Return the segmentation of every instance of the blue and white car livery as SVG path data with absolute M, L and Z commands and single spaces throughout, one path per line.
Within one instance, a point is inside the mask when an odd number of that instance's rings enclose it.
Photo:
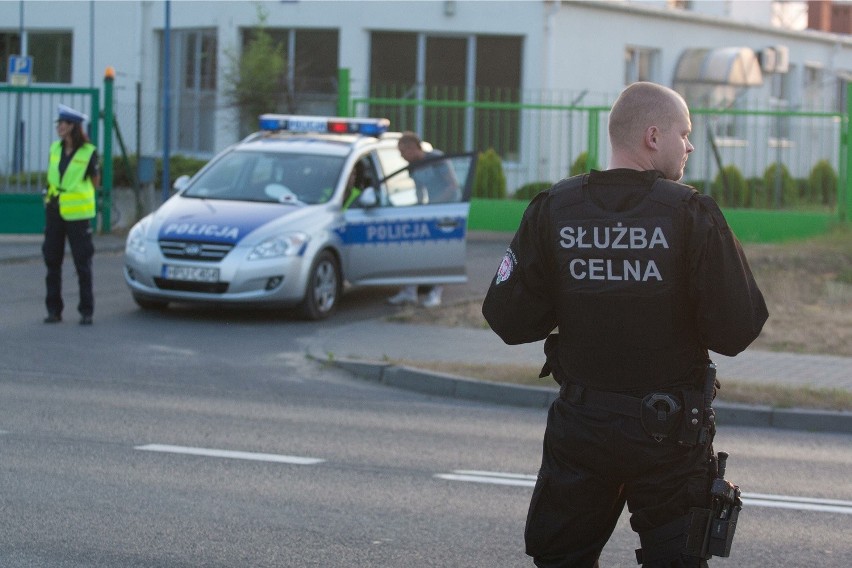
M 130 229 L 125 248 L 125 279 L 138 306 L 159 309 L 171 302 L 296 306 L 310 319 L 324 319 L 336 310 L 345 282 L 354 285 L 444 284 L 465 282 L 466 227 L 476 154 L 440 155 L 409 165 L 397 151 L 398 133 L 387 133 L 387 119 L 347 119 L 282 115 L 262 115 L 260 131 L 219 154 L 192 178 L 182 177 L 175 182 L 176 194 Z M 439 203 L 424 203 L 415 187 L 418 179 L 437 179 L 436 175 L 419 177 L 422 168 L 432 168 L 454 185 L 451 200 Z

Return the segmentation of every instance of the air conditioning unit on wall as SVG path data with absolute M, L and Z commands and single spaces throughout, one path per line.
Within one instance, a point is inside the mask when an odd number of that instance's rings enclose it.
M 762 72 L 767 73 L 774 73 L 776 65 L 777 54 L 774 48 L 768 47 L 758 51 L 758 57 Z
M 775 73 L 787 73 L 789 70 L 789 48 L 786 46 L 775 46 L 774 48 L 776 56 L 775 67 Z
M 758 56 L 760 63 L 762 72 L 767 73 L 787 73 L 789 70 L 789 48 L 786 46 L 775 46 L 764 48 L 758 52 Z

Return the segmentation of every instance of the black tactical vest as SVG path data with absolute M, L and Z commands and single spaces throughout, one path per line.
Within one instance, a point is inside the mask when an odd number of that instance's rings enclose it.
M 692 188 L 660 178 L 655 181 L 651 189 L 635 188 L 646 195 L 625 211 L 606 211 L 591 200 L 587 176 L 576 176 L 556 184 L 550 191 L 550 239 L 558 277 L 559 365 L 569 381 L 610 390 L 640 390 L 682 380 L 689 364 L 701 350 L 695 333 L 694 310 L 688 299 L 689 258 L 685 250 L 690 238 L 686 212 L 687 201 L 697 192 Z

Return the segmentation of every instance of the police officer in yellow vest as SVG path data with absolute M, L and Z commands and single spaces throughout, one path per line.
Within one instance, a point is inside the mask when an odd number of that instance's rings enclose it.
M 94 306 L 92 275 L 92 259 L 94 252 L 91 221 L 96 215 L 95 187 L 101 182 L 96 149 L 83 129 L 83 124 L 88 120 L 87 116 L 65 105 L 59 104 L 56 128 L 59 139 L 51 145 L 47 175 L 48 188 L 45 197 L 45 232 L 42 250 L 47 269 L 46 284 L 47 291 L 46 298 L 47 316 L 44 323 L 57 323 L 62 321 L 63 301 L 61 292 L 62 286 L 62 268 L 66 237 L 70 246 L 79 282 L 79 298 L 78 310 L 81 315 L 80 325 L 91 325 Z

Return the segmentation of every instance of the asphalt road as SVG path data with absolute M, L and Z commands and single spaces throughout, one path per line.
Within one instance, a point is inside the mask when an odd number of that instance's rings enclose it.
M 357 291 L 346 296 L 337 317 L 325 323 L 302 322 L 281 314 L 179 308 L 153 314 L 136 309 L 120 276 L 121 255 L 104 253 L 96 257 L 96 325 L 86 328 L 76 325 L 74 271 L 66 262 L 66 323 L 43 325 L 43 267 L 38 260 L 1 265 L 0 278 L 4 296 L 0 309 L 0 473 L 3 489 L 0 522 L 0 566 L 7 567 L 402 567 L 508 567 L 532 565 L 523 553 L 523 523 L 539 456 L 545 411 L 443 399 L 371 384 L 305 357 L 300 345 L 330 326 L 347 326 L 385 314 L 387 289 Z M 852 435 L 727 427 L 717 438 L 717 448 L 730 452 L 728 478 L 741 486 L 747 497 L 731 559 L 712 564 L 751 567 L 852 566 L 849 516 L 852 511 Z M 603 566 L 630 566 L 638 541 L 624 518 L 602 557 Z M 465 294 L 464 287 L 453 287 L 447 294 Z M 495 243 L 497 259 L 506 243 Z

